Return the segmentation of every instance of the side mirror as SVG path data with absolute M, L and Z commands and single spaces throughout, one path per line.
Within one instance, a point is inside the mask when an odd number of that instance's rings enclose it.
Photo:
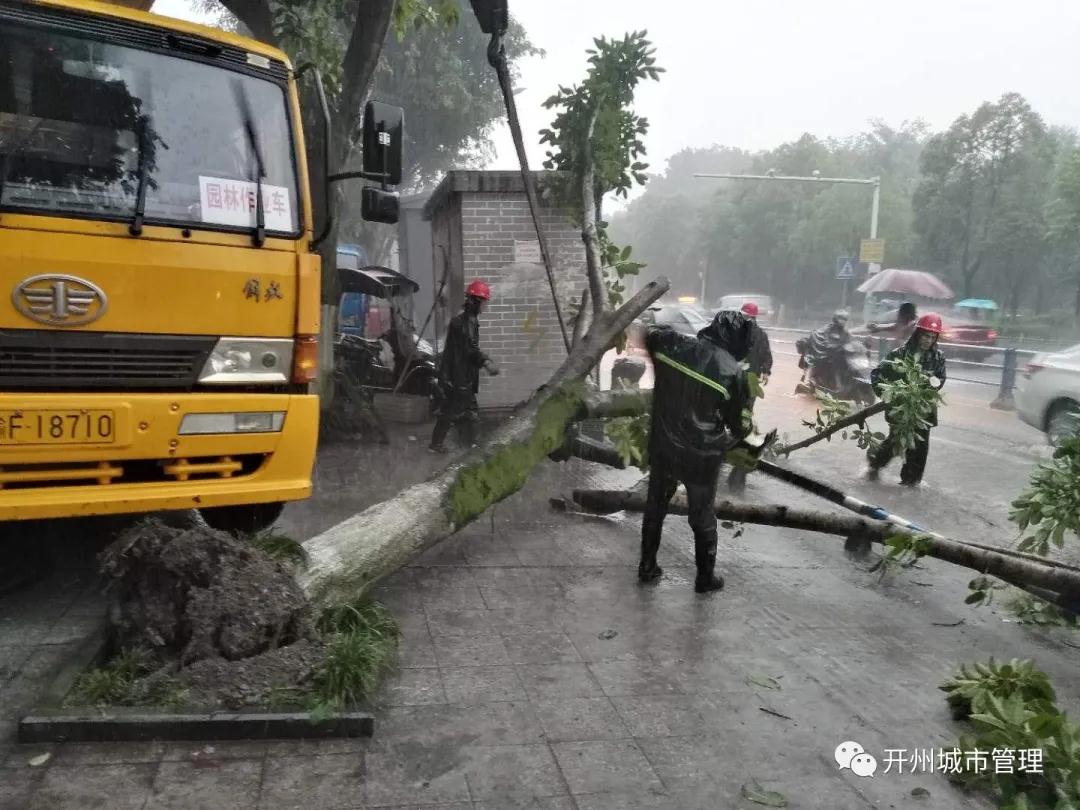
M 361 218 L 366 221 L 393 224 L 397 223 L 399 218 L 399 195 L 395 192 L 385 191 L 373 186 L 367 186 L 362 189 L 361 204 Z
M 489 35 L 497 33 L 502 34 L 508 29 L 508 0 L 470 0 L 474 13 L 480 24 L 482 32 Z
M 369 101 L 365 107 L 363 121 L 363 172 L 368 175 L 378 175 L 383 178 L 384 184 L 397 185 L 401 183 L 402 173 L 404 111 L 399 107 L 376 101 Z

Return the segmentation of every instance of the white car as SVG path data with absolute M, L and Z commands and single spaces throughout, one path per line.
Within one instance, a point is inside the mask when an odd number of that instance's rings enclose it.
M 1019 417 L 1025 422 L 1045 432 L 1051 444 L 1056 445 L 1067 435 L 1080 429 L 1080 344 L 1060 352 L 1037 355 L 1028 363 L 1018 381 L 1014 397 Z

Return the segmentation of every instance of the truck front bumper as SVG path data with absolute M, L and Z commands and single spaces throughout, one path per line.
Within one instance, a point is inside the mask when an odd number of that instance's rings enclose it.
M 146 512 L 296 500 L 308 497 L 318 437 L 319 401 L 317 396 L 282 394 L 58 394 L 0 393 L 0 521 Z M 182 423 L 204 431 L 236 414 L 281 414 L 270 428 L 263 432 L 180 433 Z M 113 421 L 104 439 L 89 427 L 91 415 L 97 420 L 103 414 Z M 49 438 L 49 422 L 61 417 L 59 444 Z M 183 417 L 198 414 L 226 415 L 187 421 Z M 45 420 L 44 428 L 26 431 L 40 416 Z M 74 424 L 72 433 L 66 434 L 64 424 Z M 11 428 L 14 420 L 21 430 Z

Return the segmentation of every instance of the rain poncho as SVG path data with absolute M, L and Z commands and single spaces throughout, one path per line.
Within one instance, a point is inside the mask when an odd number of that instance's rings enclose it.
M 850 338 L 850 332 L 834 322 L 823 328 L 812 332 L 808 337 L 797 340 L 797 350 L 813 360 L 831 359 L 843 353 L 845 345 Z
M 899 374 L 894 365 L 894 361 L 910 358 L 918 352 L 918 338 L 921 330 L 916 330 L 904 345 L 892 350 L 871 373 L 871 383 L 876 394 L 881 395 L 879 384 L 883 382 L 891 382 L 896 380 Z M 943 353 L 937 347 L 936 339 L 933 346 L 919 355 L 919 365 L 927 376 L 938 378 L 943 386 L 946 379 L 946 360 Z M 937 411 L 936 406 L 926 420 L 933 426 L 937 426 Z M 885 417 L 888 421 L 888 411 Z
M 449 325 L 440 365 L 439 376 L 442 386 L 450 391 L 469 391 L 475 394 L 479 392 L 479 372 L 488 360 L 487 355 L 479 349 L 479 327 L 477 315 L 466 310 L 452 318 Z
M 663 327 L 650 329 L 645 343 L 654 364 L 655 378 L 649 446 L 650 455 L 670 465 L 680 479 L 703 479 L 715 474 L 724 454 L 749 433 L 749 426 L 743 426 L 742 413 L 751 400 L 746 376 L 740 364 L 750 348 L 753 322 L 741 313 L 725 311 L 717 314 L 712 323 L 700 331 L 696 339 Z

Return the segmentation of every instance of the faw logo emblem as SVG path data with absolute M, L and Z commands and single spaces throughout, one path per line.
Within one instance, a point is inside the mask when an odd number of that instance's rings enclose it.
M 91 282 L 74 276 L 46 274 L 27 278 L 15 287 L 12 296 L 14 307 L 26 317 L 44 324 L 63 327 L 81 326 L 95 321 L 105 313 L 107 306 L 107 298 L 104 291 Z

